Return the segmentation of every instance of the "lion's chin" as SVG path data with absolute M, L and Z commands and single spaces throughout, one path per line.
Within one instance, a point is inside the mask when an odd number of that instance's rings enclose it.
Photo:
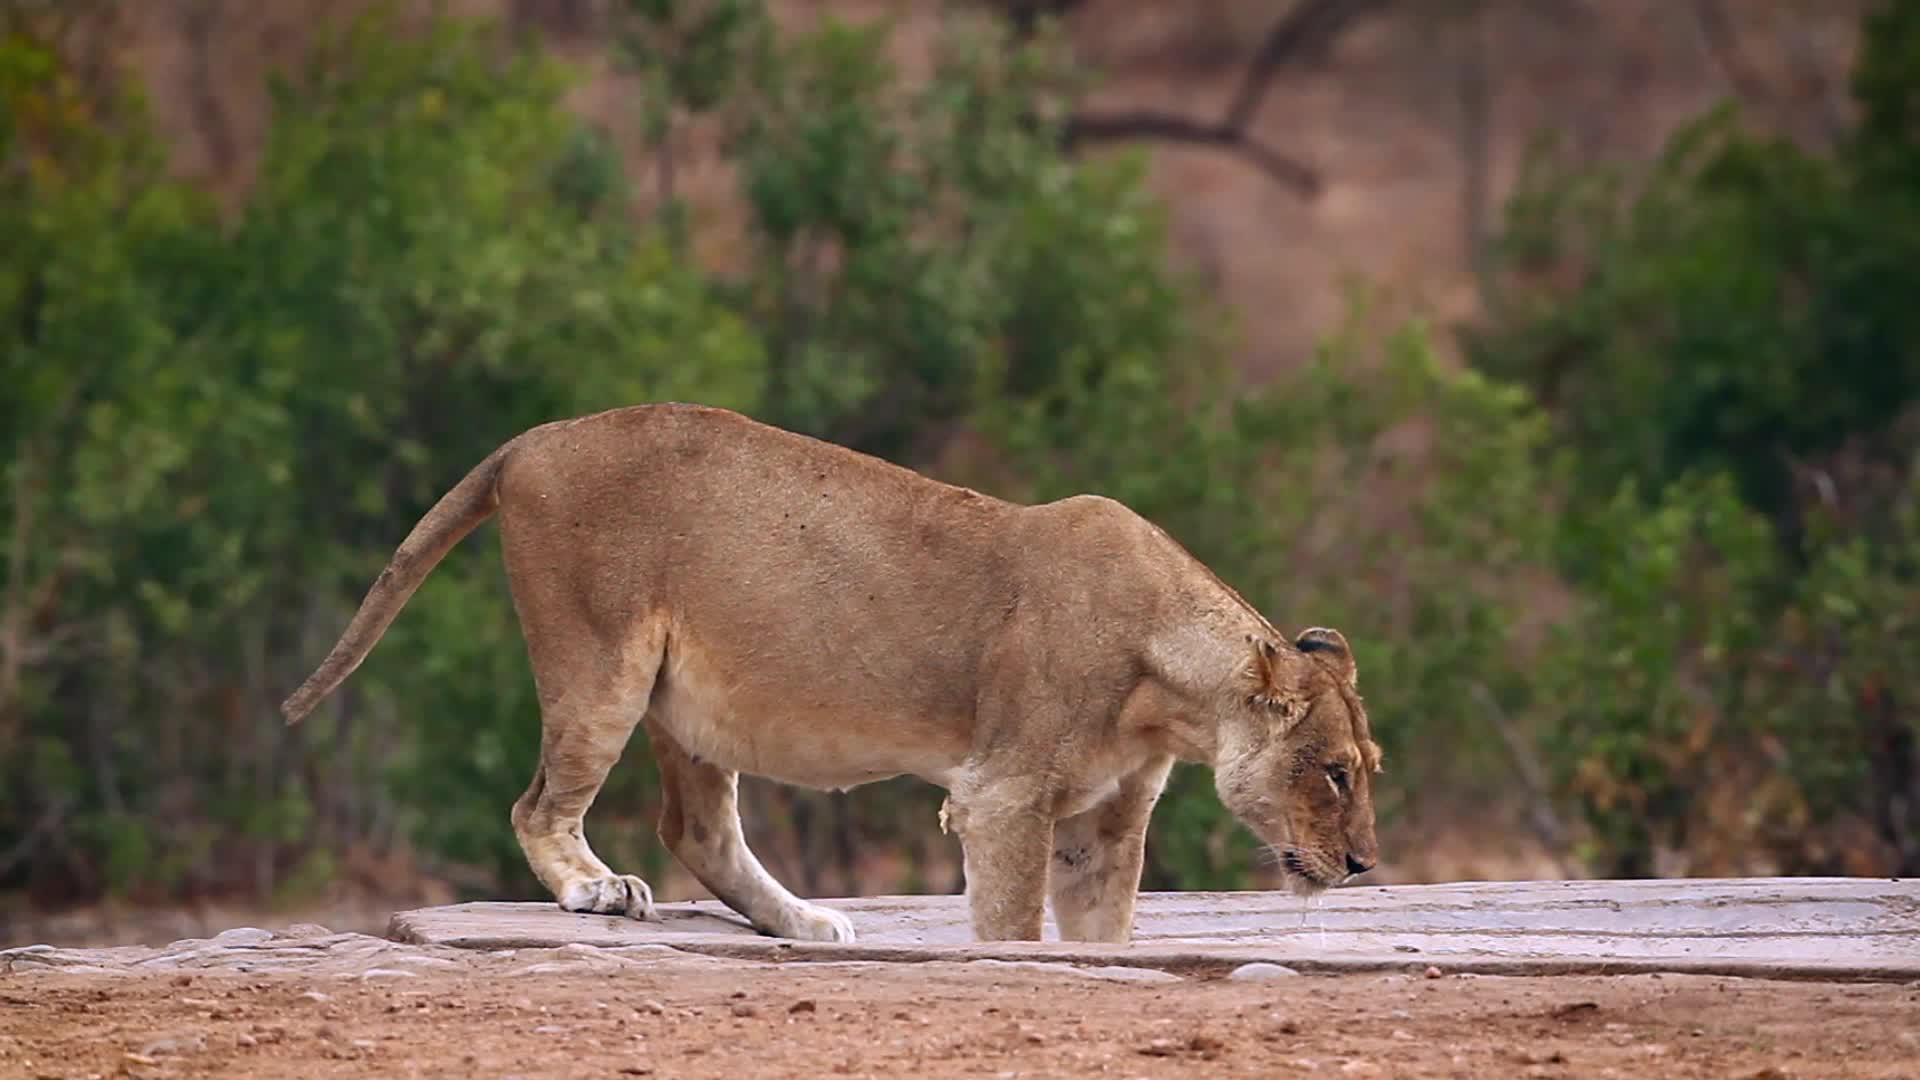
M 1278 849 L 1278 860 L 1285 888 L 1295 896 L 1310 899 L 1328 890 L 1332 884 L 1313 873 L 1308 862 L 1298 850 L 1289 847 Z
M 1312 899 L 1321 895 L 1330 888 L 1327 884 L 1305 875 L 1288 872 L 1283 877 L 1285 887 L 1292 895 L 1304 899 Z

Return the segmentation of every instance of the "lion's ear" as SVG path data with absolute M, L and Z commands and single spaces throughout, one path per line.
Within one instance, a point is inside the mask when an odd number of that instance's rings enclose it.
M 1250 699 L 1250 704 L 1279 720 L 1283 730 L 1290 728 L 1304 713 L 1304 704 L 1292 690 L 1284 686 L 1278 668 L 1278 648 L 1273 642 L 1262 639 L 1255 642 L 1253 665 L 1256 688 Z
M 1302 631 L 1295 640 L 1294 644 L 1301 652 L 1314 656 L 1327 664 L 1351 686 L 1357 688 L 1357 665 L 1348 642 L 1340 632 L 1331 628 L 1314 627 Z

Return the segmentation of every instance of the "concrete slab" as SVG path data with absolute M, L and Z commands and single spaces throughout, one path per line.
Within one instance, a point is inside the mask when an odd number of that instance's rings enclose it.
M 1920 881 L 1889 879 L 1762 878 L 1613 881 L 1489 882 L 1337 889 L 1312 904 L 1276 892 L 1195 892 L 1142 894 L 1133 943 L 1124 947 L 1059 942 L 1049 919 L 1046 942 L 981 944 L 972 941 L 962 896 L 895 896 L 817 901 L 849 914 L 860 940 L 844 945 L 792 942 L 763 937 L 717 901 L 664 904 L 659 922 L 567 913 L 548 903 L 471 903 L 396 913 L 387 936 L 399 941 L 480 949 L 656 944 L 700 955 L 791 961 L 1033 960 L 1155 968 L 1180 974 L 1219 975 L 1250 962 L 1277 963 L 1302 972 L 1409 970 L 1524 975 L 1666 972 L 1780 978 L 1900 981 L 1920 980 Z

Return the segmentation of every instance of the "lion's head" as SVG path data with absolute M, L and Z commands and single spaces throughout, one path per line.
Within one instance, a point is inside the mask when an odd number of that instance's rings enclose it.
M 1381 768 L 1381 750 L 1371 739 L 1368 719 L 1357 691 L 1356 664 L 1348 643 L 1338 631 L 1316 627 L 1302 632 L 1290 647 L 1257 637 L 1250 642 L 1251 654 L 1239 697 L 1221 723 L 1214 779 L 1221 801 L 1273 850 L 1292 887 L 1301 892 L 1317 892 L 1372 868 L 1378 857 L 1371 779 Z

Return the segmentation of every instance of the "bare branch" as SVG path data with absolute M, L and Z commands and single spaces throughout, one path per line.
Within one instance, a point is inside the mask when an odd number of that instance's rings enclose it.
M 206 147 L 214 175 L 224 178 L 230 171 L 237 155 L 226 110 L 213 80 L 213 37 L 220 14 L 214 0 L 185 0 L 181 15 L 181 33 L 188 47 L 188 97 L 197 127 Z
M 1312 168 L 1250 138 L 1242 131 L 1222 125 L 1208 125 L 1167 113 L 1147 110 L 1111 114 L 1083 113 L 1069 117 L 1062 137 L 1069 147 L 1078 142 L 1148 138 L 1228 149 L 1246 157 L 1270 177 L 1303 195 L 1317 195 L 1322 181 Z
M 1326 46 L 1359 17 L 1384 8 L 1390 0 L 1302 0 L 1274 25 L 1251 61 L 1222 123 L 1225 128 L 1244 131 L 1257 113 L 1276 73 L 1286 63 L 1312 50 Z
M 1007 16 L 1014 27 L 1018 38 L 1031 38 L 1037 30 L 1040 19 L 1044 17 L 1058 18 L 1083 5 L 1084 0 L 1012 0 L 1005 4 Z
M 1720 0 L 1690 0 L 1689 8 L 1705 43 L 1728 82 L 1738 96 L 1752 103 L 1765 106 L 1773 103 L 1774 95 L 1758 72 L 1749 65 L 1739 47 L 1738 36 Z
M 1323 48 L 1360 17 L 1385 8 L 1392 0 L 1302 0 L 1283 15 L 1268 33 L 1253 58 L 1221 120 L 1211 123 L 1149 109 L 1114 113 L 1081 113 L 1069 118 L 1063 132 L 1064 143 L 1145 138 L 1225 149 L 1244 157 L 1277 182 L 1306 197 L 1317 194 L 1323 186 L 1317 172 L 1309 166 L 1255 139 L 1250 130 L 1276 73 L 1289 62 L 1313 50 Z

